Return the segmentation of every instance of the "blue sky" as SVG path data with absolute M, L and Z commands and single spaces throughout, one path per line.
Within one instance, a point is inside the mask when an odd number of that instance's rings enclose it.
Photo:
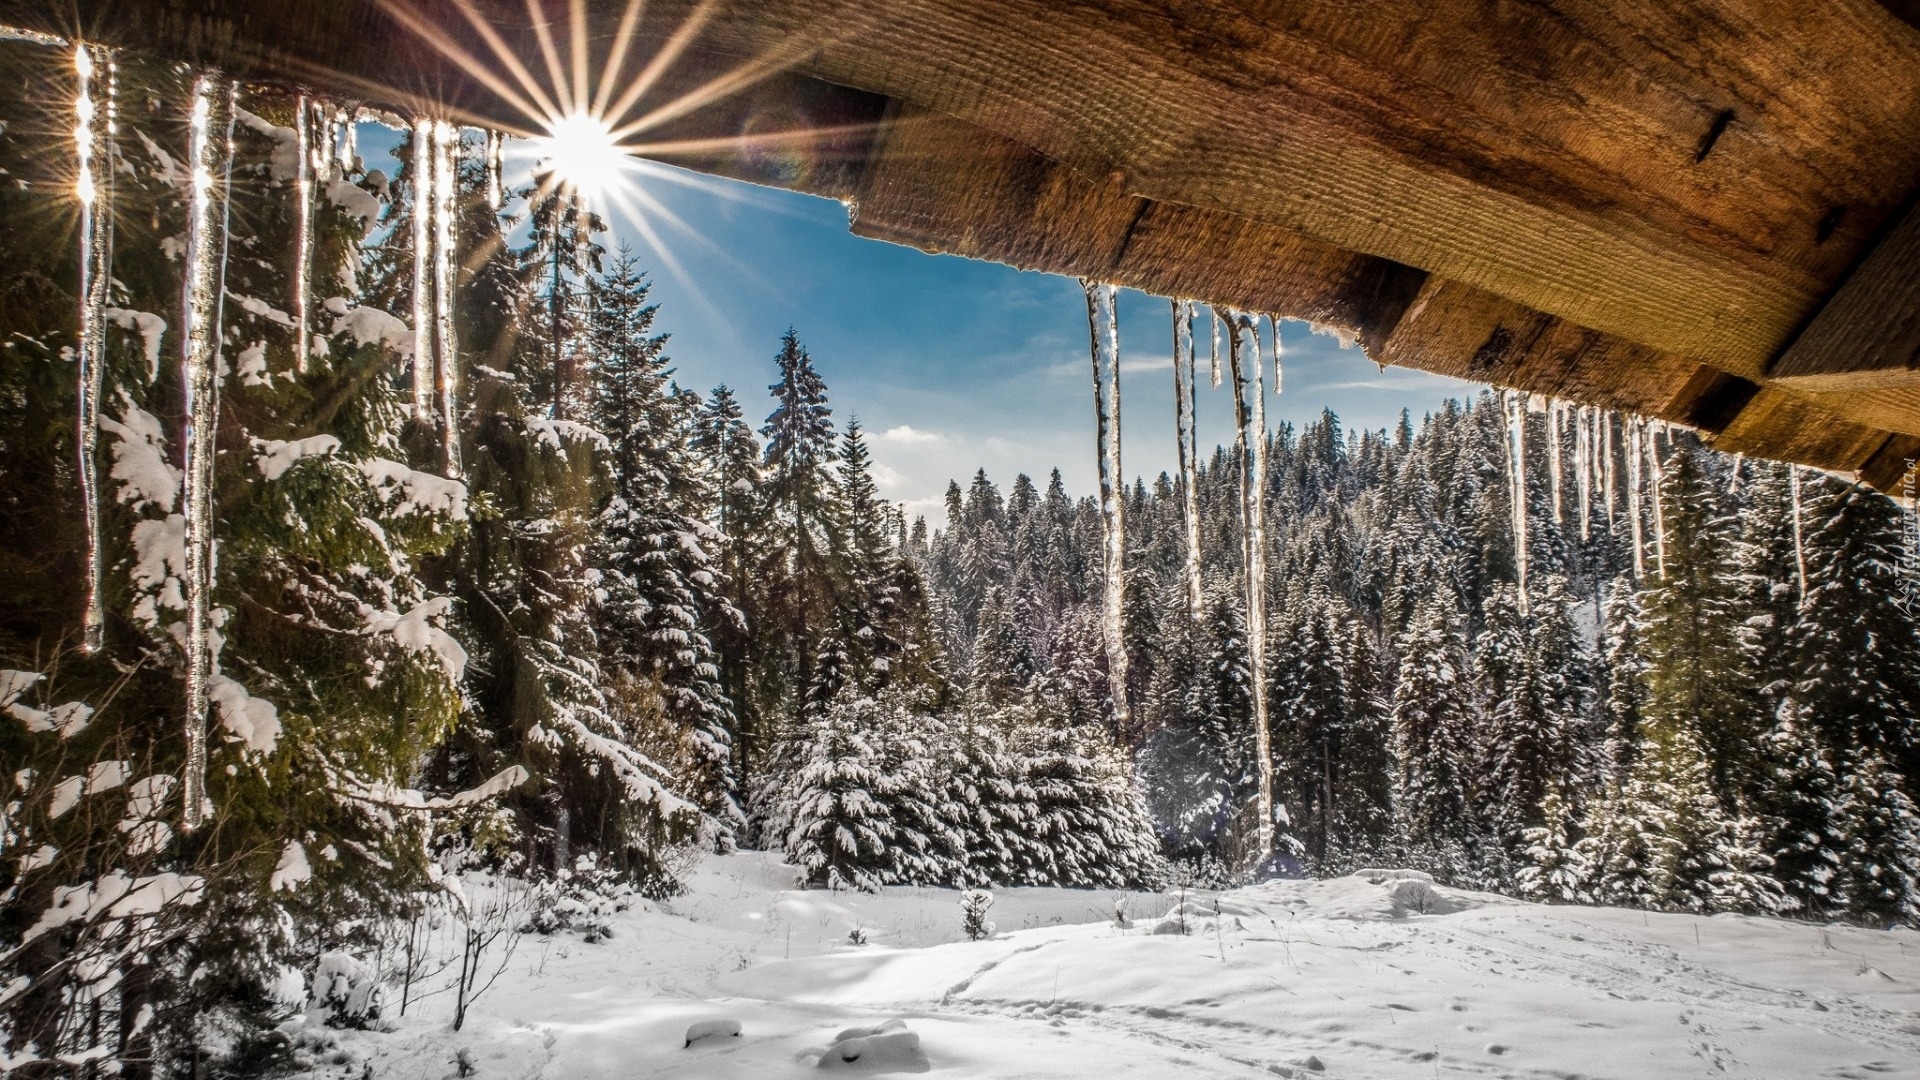
M 882 495 L 942 524 L 941 499 L 950 478 L 965 483 L 980 466 L 1005 490 L 1022 470 L 1040 481 L 1057 465 L 1072 495 L 1090 494 L 1095 478 L 1094 425 L 1085 302 L 1077 281 L 857 238 L 848 231 L 846 208 L 837 202 L 649 165 L 636 180 L 655 206 L 644 228 L 612 211 L 613 243 L 629 243 L 654 280 L 654 294 L 681 384 L 704 392 L 721 382 L 733 387 L 756 425 L 772 405 L 766 391 L 781 333 L 793 326 L 827 382 L 836 421 L 857 415 L 870 434 Z M 1402 369 L 1380 369 L 1360 352 L 1287 321 L 1285 393 L 1268 401 L 1269 422 L 1302 421 L 1330 406 L 1350 426 L 1389 427 L 1405 406 L 1417 417 L 1449 397 L 1473 393 L 1472 384 Z M 1170 315 L 1166 299 L 1121 292 L 1124 472 L 1151 477 L 1175 465 Z M 1229 391 L 1208 389 L 1204 369 L 1197 418 L 1202 452 L 1232 437 Z
M 1057 465 L 1072 494 L 1090 494 L 1095 481 L 1094 416 L 1084 294 L 1075 280 L 862 239 L 848 232 L 846 209 L 837 202 L 715 179 L 651 171 L 639 182 L 693 232 L 655 224 L 679 269 L 677 273 L 631 223 L 614 217 L 613 228 L 649 266 L 681 383 L 704 389 L 722 382 L 734 387 L 753 416 L 765 415 L 779 335 L 791 324 L 827 382 L 837 421 L 856 414 L 871 435 L 883 494 L 938 523 L 947 480 L 965 482 L 982 466 L 1005 489 L 1022 470 L 1040 480 Z M 1269 421 L 1302 421 L 1331 406 L 1349 426 L 1389 427 L 1404 406 L 1418 416 L 1448 398 L 1473 393 L 1472 384 L 1404 369 L 1381 369 L 1360 353 L 1291 320 L 1284 324 L 1285 392 L 1269 401 Z M 1123 290 L 1120 298 L 1124 461 L 1126 474 L 1152 476 L 1175 467 L 1170 310 L 1166 299 Z M 1197 421 L 1203 448 L 1232 438 L 1229 390 L 1210 390 L 1203 370 Z

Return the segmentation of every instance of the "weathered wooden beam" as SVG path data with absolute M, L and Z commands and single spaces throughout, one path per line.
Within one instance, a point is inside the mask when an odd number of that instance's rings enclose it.
M 1784 9 L 1766 0 L 1633 0 L 1573 7 L 1544 0 L 1378 0 L 1361 13 L 1307 0 L 892 0 L 720 0 L 638 111 L 654 110 L 723 80 L 728 88 L 650 127 L 646 154 L 700 170 L 847 200 L 861 235 L 1333 324 L 1356 333 L 1373 359 L 1637 411 L 1715 431 L 1728 447 L 1842 469 L 1879 459 L 1895 432 L 1920 436 L 1920 392 L 1896 380 L 1871 390 L 1789 392 L 1766 368 L 1920 185 L 1920 35 L 1898 18 L 1900 5 L 1851 0 Z M 0 0 L 0 19 L 370 102 L 528 131 L 538 123 L 374 0 L 78 0 L 69 8 Z M 503 70 L 451 0 L 401 0 L 439 40 Z M 492 30 L 545 81 L 526 6 L 478 0 Z M 651 57 L 689 21 L 691 0 L 651 0 L 635 39 Z M 593 56 L 603 54 L 624 0 L 586 0 Z M 564 33 L 569 4 L 537 0 L 534 9 Z M 819 137 L 767 143 L 768 129 L 819 130 Z
M 1051 0 L 738 0 L 720 5 L 698 35 L 701 45 L 973 122 L 1092 176 L 1113 176 L 1122 195 L 1225 212 L 1452 279 L 1589 327 L 1755 379 L 1920 177 L 1920 37 L 1874 0 L 1784 7 L 1769 0 L 1625 0 L 1600 6 L 1517 0 L 1490 9 L 1480 0 L 1376 0 L 1362 12 L 1307 0 L 1099 0 L 1066 6 Z M 221 60 L 259 74 L 342 78 L 481 111 L 489 95 L 368 0 L 120 0 L 77 0 L 78 25 L 190 59 Z M 486 51 L 447 0 L 407 0 L 442 36 L 484 57 Z M 649 3 L 639 38 L 655 48 L 689 18 L 691 0 Z M 482 7 L 526 58 L 536 57 L 520 5 L 490 0 Z M 586 10 L 602 41 L 619 19 L 621 0 L 588 0 Z M 0 0 L 0 19 L 46 18 L 44 3 Z M 544 10 L 563 27 L 567 6 L 547 0 Z
M 1770 374 L 1775 381 L 1809 391 L 1869 391 L 1920 386 L 1920 206 L 1913 207 L 1894 224 L 1775 363 Z

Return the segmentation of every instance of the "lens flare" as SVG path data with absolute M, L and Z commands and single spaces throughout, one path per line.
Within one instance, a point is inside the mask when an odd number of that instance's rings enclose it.
M 617 190 L 624 170 L 629 162 L 628 152 L 620 146 L 609 124 L 603 118 L 577 110 L 550 123 L 547 135 L 533 140 L 533 148 L 559 183 L 591 201 L 598 200 Z

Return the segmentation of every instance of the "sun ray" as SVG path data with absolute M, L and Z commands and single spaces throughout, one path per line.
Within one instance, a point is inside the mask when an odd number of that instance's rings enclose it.
M 645 0 L 628 0 L 614 37 L 605 68 L 601 75 L 590 111 L 596 115 L 609 116 L 607 109 L 622 69 L 640 17 L 645 10 Z
M 790 68 L 810 51 L 811 45 L 790 43 L 757 57 L 658 107 L 636 119 L 614 128 L 615 137 L 622 140 L 690 113 L 728 97 Z
M 474 5 L 471 0 L 451 0 L 454 6 L 482 38 L 500 61 L 508 68 L 540 109 L 527 111 L 529 120 L 540 121 L 560 114 L 561 110 L 487 18 Z M 383 2 L 397 2 L 397 0 L 383 0 Z
M 442 31 L 414 12 L 399 0 L 374 0 L 380 8 L 467 73 L 531 119 L 538 119 L 543 113 L 534 103 L 497 75 L 478 58 L 446 38 Z M 328 77 L 358 83 L 366 87 L 390 92 L 392 88 L 343 73 L 326 70 Z M 533 90 L 538 101 L 538 87 L 522 78 L 523 89 Z M 504 48 L 504 41 L 496 49 Z
M 718 5 L 718 0 L 701 0 L 650 60 L 633 82 L 616 102 L 601 114 L 617 124 L 652 87 L 691 44 L 711 18 Z
M 870 133 L 878 128 L 874 123 L 858 123 L 830 127 L 810 128 L 742 135 L 733 135 L 652 142 L 619 144 L 622 150 L 636 156 L 655 158 L 677 155 L 692 155 L 739 148 L 764 149 L 799 148 L 848 135 Z
M 572 90 L 573 108 L 587 111 L 590 94 L 590 78 L 589 45 L 586 4 L 584 0 L 570 0 L 570 30 L 572 53 L 571 58 L 573 83 Z
M 524 0 L 524 5 L 531 21 L 531 27 L 547 67 L 553 90 L 559 101 L 561 115 L 574 113 L 576 107 L 569 90 L 568 80 L 551 32 L 550 23 L 539 0 Z

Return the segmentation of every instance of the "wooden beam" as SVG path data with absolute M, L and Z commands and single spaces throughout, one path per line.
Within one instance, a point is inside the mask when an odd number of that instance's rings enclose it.
M 729 0 L 702 26 L 701 46 L 966 120 L 1094 177 L 1114 177 L 1118 194 L 1231 214 L 1460 282 L 1590 328 L 1756 379 L 1920 178 L 1920 37 L 1874 0 L 1783 6 L 1772 0 L 1623 0 L 1598 6 L 1539 0 L 1375 0 L 1362 11 L 1309 0 L 890 0 Z M 372 0 L 76 0 L 80 27 L 132 46 L 310 80 L 333 77 L 482 112 L 491 95 L 395 24 Z M 485 50 L 448 0 L 407 0 L 446 38 L 484 56 Z M 653 0 L 640 39 L 654 49 L 688 20 L 693 0 Z M 522 55 L 536 57 L 520 4 L 485 0 L 483 8 Z M 48 22 L 44 0 L 0 0 L 0 21 Z M 587 0 L 585 9 L 602 42 L 624 6 L 620 0 Z
M 1901 388 L 1920 388 L 1920 204 L 1908 210 L 1852 272 L 1775 364 L 1770 374 L 1775 381 L 1804 390 L 1857 392 Z

